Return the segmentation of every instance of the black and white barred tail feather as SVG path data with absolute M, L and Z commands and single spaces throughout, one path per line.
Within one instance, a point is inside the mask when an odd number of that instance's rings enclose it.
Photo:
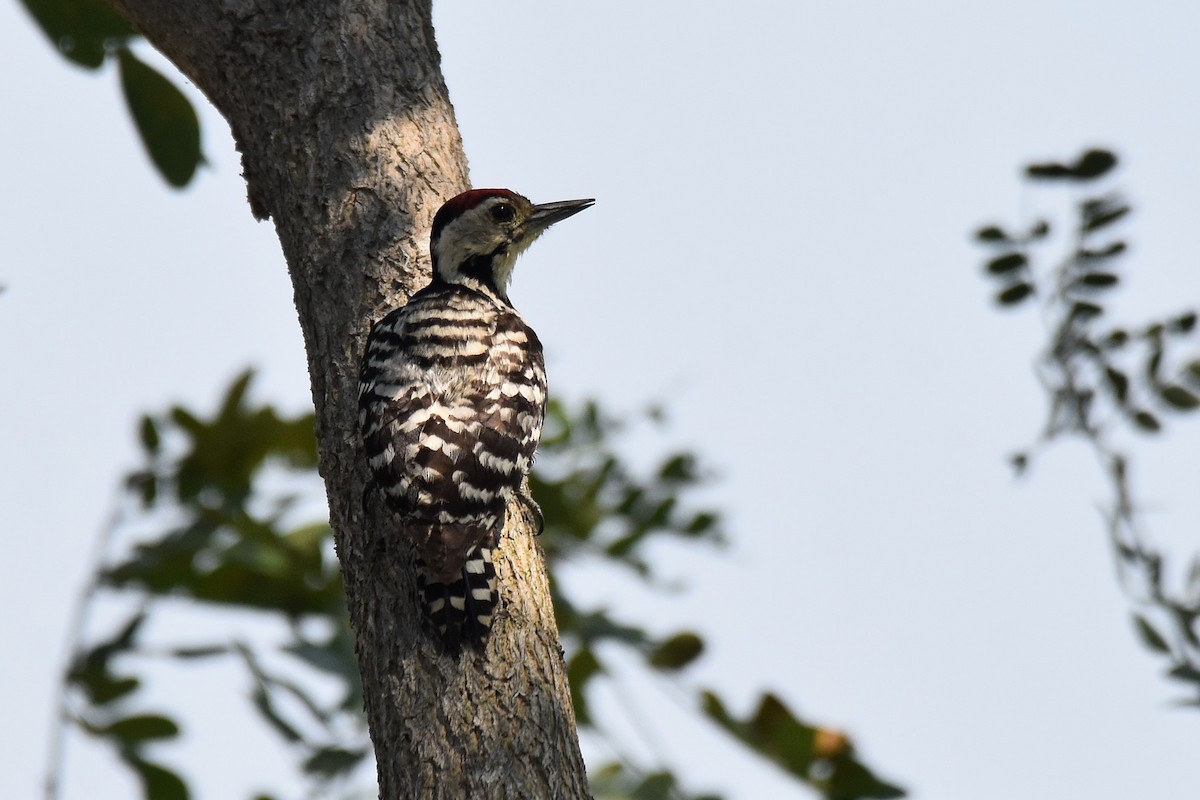
M 434 582 L 425 569 L 418 570 L 421 593 L 429 620 L 448 651 L 455 651 L 464 645 L 482 647 L 490 630 L 499 600 L 496 574 L 492 558 L 492 547 L 478 546 L 468 555 L 457 580 L 449 583 Z

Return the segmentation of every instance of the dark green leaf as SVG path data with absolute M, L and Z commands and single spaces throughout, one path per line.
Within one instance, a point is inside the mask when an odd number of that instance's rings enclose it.
M 1116 256 L 1124 252 L 1127 247 L 1126 243 L 1122 241 L 1116 241 L 1105 247 L 1097 249 L 1081 248 L 1076 252 L 1076 257 L 1079 261 L 1088 262 L 1105 260 Z
M 1105 174 L 1117 164 L 1116 156 L 1107 150 L 1094 149 L 1086 152 L 1071 166 L 1053 162 L 1030 165 L 1026 169 L 1026 174 L 1032 179 L 1060 180 L 1065 179 L 1083 181 L 1092 180 Z
M 1043 219 L 1039 219 L 1030 230 L 1028 237 L 1032 241 L 1046 237 L 1050 232 L 1051 228 L 1049 221 Z
M 1168 671 L 1167 675 L 1173 679 L 1196 684 L 1200 684 L 1200 670 L 1186 664 L 1180 664 Z
M 656 772 L 646 777 L 634 790 L 630 796 L 634 800 L 670 800 L 675 783 L 675 779 L 670 773 L 662 772 Z
M 1022 268 L 1026 266 L 1028 262 L 1027 258 L 1023 253 L 1013 252 L 998 257 L 988 262 L 985 269 L 992 275 L 1003 275 Z
M 153 764 L 135 756 L 127 756 L 126 761 L 139 774 L 143 787 L 144 797 L 148 800 L 187 800 L 189 796 L 187 787 L 183 780 L 175 773 L 159 765 Z
M 1016 305 L 1028 297 L 1033 293 L 1033 286 L 1025 281 L 1011 286 L 1002 291 L 998 294 L 996 299 L 999 304 L 1009 306 Z
M 1131 209 L 1126 205 L 1110 205 L 1106 203 L 1100 203 L 1085 212 L 1085 220 L 1083 230 L 1089 233 L 1107 226 L 1127 215 Z
M 1052 180 L 1064 179 L 1073 177 L 1073 173 L 1071 169 L 1064 165 L 1051 162 L 1034 164 L 1025 167 L 1027 176 L 1033 179 Z
M 143 143 L 159 172 L 173 187 L 183 187 L 188 183 L 203 160 L 200 148 L 200 131 L 198 117 L 190 101 L 164 76 L 136 58 L 128 48 L 123 48 L 118 52 L 121 71 L 121 81 L 127 103 Z
M 1129 341 L 1129 336 L 1126 331 L 1119 329 L 1114 329 L 1106 336 L 1102 343 L 1102 346 L 1109 349 L 1118 349 L 1124 346 Z
M 199 419 L 186 409 L 177 406 L 172 408 L 170 412 L 171 421 L 185 432 L 193 433 L 202 428 L 202 424 Z M 242 377 L 248 376 L 251 373 L 245 372 Z
M 1015 454 L 1010 457 L 1010 463 L 1016 475 L 1020 476 L 1027 470 L 1029 463 L 1029 456 L 1025 453 L 1021 452 Z
M 262 667 L 253 651 L 243 643 L 237 642 L 235 647 L 258 684 L 254 698 L 254 702 L 267 719 L 286 738 L 291 739 L 293 735 L 300 736 L 299 732 L 280 716 L 275 707 L 275 699 L 279 692 L 283 692 L 295 699 L 315 718 L 323 723 L 329 722 L 331 712 L 316 701 L 310 692 L 314 687 L 271 674 Z
M 98 670 L 93 673 L 82 674 L 74 676 L 74 682 L 83 687 L 92 703 L 97 706 L 103 706 L 122 698 L 136 690 L 140 685 L 140 680 L 135 677 L 118 678 L 103 670 Z
M 136 636 L 146 618 L 146 612 L 138 612 L 110 639 L 98 646 L 96 650 L 103 650 L 110 653 L 130 650 L 134 647 Z
M 21 0 L 55 47 L 67 58 L 79 65 L 94 69 L 103 63 L 109 47 L 122 44 L 136 35 L 131 26 L 102 0 Z
M 233 518 L 244 517 L 243 507 L 251 492 L 256 473 L 266 460 L 283 461 L 289 466 L 307 470 L 316 465 L 316 449 L 312 413 L 282 419 L 272 406 L 254 406 L 246 401 L 246 391 L 254 373 L 246 370 L 232 385 L 219 411 L 210 419 L 201 419 L 186 409 L 177 407 L 171 410 L 170 421 L 188 437 L 190 448 L 180 460 L 173 478 L 180 501 L 189 506 L 200 505 L 207 511 L 220 507 Z M 278 538 L 278 531 L 258 539 Z M 272 525 L 261 526 L 264 532 Z
M 151 471 L 138 471 L 128 475 L 126 482 L 127 487 L 137 495 L 143 507 L 148 508 L 154 503 L 158 495 L 158 483 L 156 475 Z
M 1176 409 L 1185 411 L 1192 410 L 1200 406 L 1200 399 L 1190 391 L 1179 385 L 1166 385 L 1160 389 L 1159 393 L 1163 400 L 1169 405 Z
M 228 654 L 231 652 L 231 647 L 223 645 L 213 645 L 213 646 L 178 648 L 170 650 L 172 657 L 186 660 L 199 659 Z
M 818 786 L 824 796 L 838 800 L 856 800 L 860 798 L 891 798 L 904 796 L 903 790 L 879 779 L 854 759 L 852 747 L 845 740 L 836 753 L 820 743 L 829 739 L 829 732 L 809 725 L 796 718 L 780 699 L 770 694 L 763 695 L 755 713 L 746 720 L 738 720 L 730 714 L 716 695 L 711 692 L 702 692 L 702 701 L 705 714 L 720 726 L 757 752 L 778 764 L 791 774 Z M 819 779 L 813 774 L 819 760 L 821 766 Z
M 1141 616 L 1135 615 L 1134 618 L 1136 628 L 1143 643 L 1152 650 L 1162 653 L 1170 653 L 1170 649 L 1169 645 L 1163 637 Z
M 1197 314 L 1194 312 L 1188 312 L 1176 318 L 1170 322 L 1168 327 L 1171 332 L 1184 334 L 1189 333 L 1195 328 L 1197 321 Z
M 358 678 L 357 666 L 351 644 L 349 648 L 339 636 L 326 643 L 320 645 L 310 642 L 302 642 L 285 646 L 284 650 L 291 653 L 316 668 L 344 679 Z
M 76 655 L 66 677 L 67 682 L 78 686 L 86 692 L 93 703 L 103 705 L 130 693 L 138 687 L 139 681 L 135 678 L 117 678 L 110 670 L 110 662 L 114 656 L 134 648 L 137 632 L 147 616 L 143 613 L 137 613 L 111 638 L 95 645 L 91 649 Z
M 667 771 L 645 772 L 630 764 L 610 763 L 592 767 L 588 769 L 589 787 L 596 800 L 648 800 L 652 798 L 668 798 L 672 800 L 723 800 L 719 795 L 711 794 L 693 795 L 682 790 L 673 774 Z
M 285 739 L 290 742 L 300 742 L 303 738 L 297 730 L 277 713 L 268 692 L 260 685 L 254 692 L 252 696 L 253 703 L 270 725 Z
M 366 755 L 367 751 L 358 749 L 350 750 L 338 747 L 327 747 L 319 750 L 303 763 L 303 770 L 310 774 L 318 774 L 330 778 L 348 772 L 356 767 Z
M 588 772 L 589 786 L 595 797 L 599 800 L 627 796 L 628 791 L 625 785 L 626 781 L 626 768 L 619 762 L 610 762 L 597 766 L 589 767 Z
M 1118 403 L 1125 404 L 1128 395 L 1129 381 L 1127 376 L 1123 373 L 1111 367 L 1105 368 L 1105 376 L 1114 396 Z
M 996 226 L 987 226 L 978 230 L 975 235 L 977 240 L 983 242 L 1006 242 L 1010 240 L 1007 234 L 1000 228 Z
M 1153 383 L 1159 383 L 1159 373 L 1163 357 L 1163 352 L 1161 340 L 1151 336 L 1153 342 L 1152 349 L 1147 359 L 1146 366 L 1146 375 L 1149 381 Z
M 676 634 L 660 644 L 650 655 L 648 659 L 651 665 L 657 668 L 667 670 L 678 670 L 684 668 L 700 656 L 704 649 L 703 640 L 696 634 L 689 632 L 682 632 Z
M 1076 317 L 1085 320 L 1093 318 L 1103 313 L 1103 308 L 1097 304 L 1083 301 L 1077 301 L 1072 305 L 1071 314 Z
M 1086 287 L 1093 288 L 1106 288 L 1114 286 L 1119 282 L 1118 276 L 1110 273 L 1091 273 L 1083 275 L 1078 282 Z
M 872 800 L 889 800 L 906 796 L 905 791 L 899 787 L 881 780 L 862 764 L 856 760 L 838 759 L 838 767 L 827 783 L 824 795 L 831 800 L 856 800 L 860 798 Z
M 153 454 L 157 453 L 160 445 L 159 436 L 155 422 L 152 417 L 147 415 L 142 417 L 139 428 L 139 435 L 143 447 L 148 453 Z
M 584 647 L 574 654 L 569 661 L 567 667 L 567 673 L 575 712 L 579 725 L 592 725 L 590 708 L 585 691 L 588 681 L 602 672 L 602 667 L 591 648 Z
M 131 743 L 154 739 L 173 738 L 179 734 L 178 725 L 172 720 L 166 717 L 158 715 L 138 715 L 122 719 L 107 726 L 103 731 L 116 738 Z
M 1145 411 L 1137 411 L 1134 416 L 1134 422 L 1136 426 L 1146 432 L 1155 433 L 1161 431 L 1161 425 L 1156 417 L 1150 413 Z
M 697 512 L 686 526 L 685 532 L 691 534 L 702 534 L 712 530 L 717 523 L 718 519 L 716 514 L 709 512 Z
M 694 482 L 698 480 L 697 476 L 696 457 L 691 453 L 680 453 L 672 456 L 659 468 L 659 479 L 668 482 Z
M 1194 384 L 1200 386 L 1200 360 L 1188 362 L 1183 371 L 1185 378 Z
M 1092 149 L 1083 154 L 1073 167 L 1072 171 L 1076 179 L 1083 180 L 1091 180 L 1102 176 L 1112 169 L 1117 163 L 1117 157 L 1110 151 L 1098 149 Z
M 572 628 L 584 641 L 589 643 L 605 640 L 612 640 L 638 648 L 648 647 L 651 643 L 645 631 L 640 628 L 621 624 L 615 621 L 605 611 L 595 611 L 585 614 L 575 614 Z
M 1171 609 L 1174 614 L 1177 628 L 1191 646 L 1200 648 L 1200 636 L 1197 632 L 1196 627 L 1197 619 L 1200 619 L 1200 609 L 1184 607 L 1175 607 Z M 1188 583 L 1194 588 L 1196 584 L 1195 577 L 1196 563 L 1194 561 L 1192 575 Z

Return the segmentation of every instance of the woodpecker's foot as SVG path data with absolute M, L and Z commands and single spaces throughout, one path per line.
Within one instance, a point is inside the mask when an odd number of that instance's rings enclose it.
M 523 492 L 518 494 L 518 499 L 523 503 L 533 516 L 535 523 L 535 535 L 539 536 L 544 532 L 545 526 L 544 516 L 539 505 L 534 501 L 530 495 Z
M 373 475 L 367 482 L 364 487 L 361 499 L 361 510 L 364 516 L 369 516 L 369 505 L 370 499 L 378 489 L 378 485 Z

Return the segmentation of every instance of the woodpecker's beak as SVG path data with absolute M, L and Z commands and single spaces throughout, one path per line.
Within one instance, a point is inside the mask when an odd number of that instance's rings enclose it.
M 576 200 L 561 201 L 535 205 L 532 212 L 526 221 L 525 226 L 527 235 L 536 235 L 555 223 L 565 219 L 593 205 L 595 201 L 594 199 L 580 199 Z

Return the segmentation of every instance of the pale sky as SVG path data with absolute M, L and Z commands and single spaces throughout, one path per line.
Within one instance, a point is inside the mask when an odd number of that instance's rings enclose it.
M 969 233 L 983 222 L 1018 220 L 1040 201 L 1020 191 L 1017 167 L 1033 158 L 1071 158 L 1087 145 L 1110 145 L 1124 156 L 1121 180 L 1137 210 L 1123 229 L 1134 245 L 1117 314 L 1134 321 L 1197 304 L 1195 220 L 1200 201 L 1200 10 L 1171 3 L 1016 2 L 876 2 L 692 3 L 687 5 L 442 2 L 434 19 L 476 186 L 508 186 L 539 202 L 592 196 L 597 206 L 546 235 L 518 265 L 511 296 L 546 344 L 551 391 L 572 399 L 594 394 L 616 411 L 663 401 L 673 420 L 664 438 L 629 442 L 632 460 L 649 459 L 669 444 L 694 447 L 718 477 L 704 499 L 726 511 L 731 547 L 723 553 L 656 551 L 667 574 L 688 580 L 690 592 L 653 598 L 570 570 L 571 590 L 661 631 L 696 626 L 711 646 L 685 681 L 718 688 L 739 715 L 768 688 L 809 719 L 849 731 L 867 764 L 923 800 L 1187 798 L 1200 794 L 1196 755 L 1200 713 L 1170 706 L 1181 695 L 1135 638 L 1097 511 L 1104 485 L 1082 447 L 1060 447 L 1036 465 L 1031 481 L 1013 482 L 1004 459 L 1040 429 L 1043 399 L 1029 367 L 1043 335 L 1035 313 L 997 314 Z M 296 411 L 309 401 L 303 351 L 285 268 L 271 225 L 252 221 L 228 129 L 213 109 L 201 108 L 209 166 L 184 194 L 167 190 L 140 150 L 111 69 L 86 74 L 56 56 L 17 4 L 0 1 L 0 42 L 7 79 L 0 86 L 4 237 L 0 237 L 0 371 L 8 377 L 0 429 L 8 572 L 0 587 L 5 725 L 0 728 L 0 797 L 37 794 L 67 619 L 120 475 L 136 464 L 135 418 L 178 401 L 208 411 L 237 370 L 258 366 L 257 397 Z M 810 795 L 640 686 L 661 748 L 692 790 L 721 791 L 734 800 Z M 1155 533 L 1189 559 L 1196 547 L 1195 425 L 1171 424 L 1169 445 L 1140 447 L 1138 477 Z M 256 769 L 275 763 L 220 733 L 220 709 L 241 710 L 244 699 L 203 696 L 211 717 L 161 756 L 188 771 L 206 799 L 246 795 Z M 73 743 L 65 798 L 124 796 L 132 786 L 106 753 Z M 244 689 L 234 669 L 207 685 Z

